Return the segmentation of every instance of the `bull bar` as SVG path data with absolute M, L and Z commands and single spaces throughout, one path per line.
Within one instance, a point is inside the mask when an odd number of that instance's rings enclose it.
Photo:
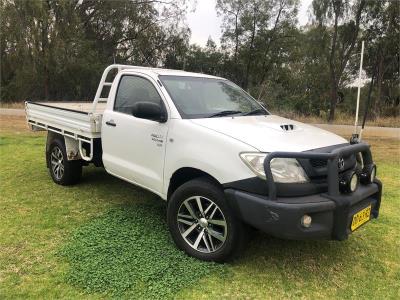
M 373 163 L 369 145 L 365 143 L 360 143 L 358 144 L 348 145 L 343 147 L 334 149 L 332 152 L 326 153 L 304 152 L 272 152 L 267 155 L 264 161 L 264 169 L 267 179 L 269 200 L 277 200 L 277 189 L 276 184 L 274 181 L 271 169 L 271 161 L 275 158 L 311 159 L 327 160 L 327 179 L 328 189 L 327 193 L 320 195 L 335 202 L 336 206 L 334 213 L 334 223 L 332 235 L 335 239 L 342 240 L 346 239 L 348 235 L 347 228 L 347 219 L 350 211 L 351 203 L 351 197 L 341 194 L 339 188 L 339 175 L 338 160 L 340 157 L 347 156 L 354 154 L 361 153 L 363 159 L 364 167 Z M 379 185 L 379 195 L 381 192 L 381 185 L 380 181 L 376 179 L 373 184 Z M 380 196 L 377 204 L 375 217 L 377 217 L 377 213 L 380 205 Z

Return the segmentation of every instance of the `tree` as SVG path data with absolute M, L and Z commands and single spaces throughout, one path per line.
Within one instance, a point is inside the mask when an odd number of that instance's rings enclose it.
M 219 0 L 217 3 L 217 10 L 219 14 L 223 16 L 223 36 L 222 41 L 226 49 L 230 49 L 233 45 L 234 49 L 233 54 L 234 62 L 241 65 L 241 84 L 245 89 L 249 88 L 249 84 L 262 84 L 267 75 L 271 62 L 275 60 L 275 55 L 270 55 L 280 51 L 271 51 L 277 44 L 283 40 L 292 37 L 288 32 L 293 28 L 296 21 L 295 15 L 297 11 L 297 1 L 293 0 L 271 0 L 267 1 L 257 0 L 248 1 L 234 0 Z
M 163 64 L 167 51 L 175 47 L 175 43 L 185 43 L 188 39 L 188 29 L 180 24 L 186 8 L 186 0 L 170 1 L 138 0 L 100 1 L 86 0 L 50 0 L 36 1 L 14 0 L 2 0 L 0 8 L 2 29 L 1 34 L 1 90 L 2 98 L 13 101 L 27 98 L 64 100 L 71 99 L 87 99 L 94 94 L 101 70 L 107 65 L 114 62 L 155 66 Z
M 89 40 L 93 41 L 105 60 L 110 61 L 115 60 L 129 62 L 133 64 L 137 64 L 154 66 L 158 65 L 164 54 L 164 50 L 171 42 L 176 41 L 175 36 L 179 38 L 187 38 L 186 27 L 177 28 L 185 12 L 185 0 L 169 1 L 139 0 L 121 0 L 117 1 L 97 0 L 84 0 L 78 7 L 80 16 L 83 24 L 86 36 Z
M 338 100 L 338 91 L 343 79 L 342 76 L 346 66 L 352 54 L 356 44 L 360 28 L 361 17 L 366 5 L 366 0 L 361 0 L 351 3 L 347 0 L 313 0 L 313 8 L 316 19 L 321 29 L 325 29 L 325 33 L 330 37 L 330 46 L 325 49 L 325 55 L 328 62 L 330 77 L 330 108 L 328 121 L 333 121 L 335 115 L 335 111 Z
M 376 84 L 377 88 L 373 103 L 375 117 L 379 116 L 383 108 L 389 104 L 394 107 L 399 105 L 399 101 L 400 93 L 398 88 L 400 84 L 399 80 L 400 60 L 400 9 L 399 2 L 386 0 L 378 2 L 372 1 L 368 2 L 367 9 L 367 17 L 369 21 L 369 25 L 366 29 L 365 34 L 365 38 L 367 45 L 366 51 L 367 71 L 371 77 L 375 72 Z
M 49 99 L 52 92 L 50 78 L 57 76 L 58 68 L 54 67 L 62 53 L 69 53 L 80 47 L 80 32 L 76 17 L 73 12 L 75 7 L 71 1 L 5 1 L 2 6 L 2 46 L 2 76 L 2 92 L 7 97 L 17 99 L 33 96 Z M 62 62 L 68 65 L 68 60 Z
M 234 54 L 233 54 L 235 62 L 237 62 L 237 59 L 239 47 L 239 38 L 241 35 L 241 29 L 239 25 L 240 20 L 239 19 L 241 14 L 244 7 L 244 2 L 240 0 L 217 0 L 216 8 L 219 16 L 223 16 L 224 21 L 223 24 L 223 28 L 224 32 L 222 38 L 223 42 L 228 43 L 232 40 L 234 41 Z
M 328 115 L 331 122 L 337 110 L 353 110 L 354 91 L 347 87 L 347 82 L 357 74 L 359 63 L 358 51 L 361 39 L 366 41 L 364 68 L 368 76 L 377 75 L 372 91 L 375 115 L 398 113 L 400 99 L 399 82 L 400 8 L 398 1 L 386 0 L 313 0 L 313 22 L 299 28 L 297 24 L 297 14 L 298 0 L 217 0 L 216 11 L 223 18 L 221 47 L 210 38 L 204 47 L 189 44 L 190 31 L 184 23 L 184 17 L 187 10 L 186 0 L 29 0 L 0 0 L 1 101 L 18 101 L 26 98 L 60 100 L 89 100 L 93 95 L 98 83 L 99 75 L 105 66 L 114 62 L 147 66 L 157 66 L 206 73 L 228 78 L 245 88 L 271 109 L 323 116 Z M 337 106 L 338 97 L 344 102 Z

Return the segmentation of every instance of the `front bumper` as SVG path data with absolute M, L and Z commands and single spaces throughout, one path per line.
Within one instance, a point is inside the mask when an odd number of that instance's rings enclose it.
M 371 215 L 371 219 L 378 217 L 381 199 L 382 184 L 376 179 L 375 183 L 367 185 L 361 185 L 354 193 L 342 196 L 342 201 L 348 204 L 345 209 L 338 207 L 336 203 L 325 194 L 297 197 L 279 198 L 276 200 L 271 200 L 267 197 L 231 189 L 226 189 L 225 193 L 232 208 L 240 219 L 256 228 L 261 230 L 273 236 L 288 239 L 302 240 L 309 239 L 329 239 L 342 240 L 346 239 L 351 232 L 350 228 L 353 215 L 362 209 L 370 205 L 372 206 Z M 301 217 L 307 214 L 312 217 L 312 225 L 308 228 L 301 226 Z
M 274 236 L 290 239 L 328 239 L 345 240 L 351 232 L 351 223 L 354 214 L 371 204 L 371 218 L 378 218 L 381 200 L 382 188 L 381 182 L 377 179 L 372 183 L 365 185 L 360 184 L 355 192 L 348 194 L 342 194 L 339 190 L 339 176 L 338 161 L 340 157 L 361 153 L 365 167 L 373 163 L 369 145 L 361 143 L 338 148 L 329 153 L 281 152 L 275 152 L 268 154 L 264 162 L 264 168 L 267 179 L 268 197 L 228 188 L 225 192 L 231 206 L 243 221 L 261 230 Z M 276 157 L 302 159 L 327 159 L 327 179 L 328 189 L 327 193 L 296 197 L 277 197 L 277 188 L 272 175 L 270 163 L 272 159 Z M 301 218 L 305 215 L 312 216 L 312 225 L 308 228 L 301 226 Z

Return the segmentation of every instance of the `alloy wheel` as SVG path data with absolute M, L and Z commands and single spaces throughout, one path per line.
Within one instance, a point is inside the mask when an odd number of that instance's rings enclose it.
M 193 196 L 183 201 L 178 211 L 177 220 L 180 233 L 183 239 L 195 250 L 205 253 L 211 253 L 216 251 L 222 247 L 225 242 L 227 235 L 227 223 L 223 213 L 219 206 L 211 200 L 202 196 Z
M 53 174 L 56 179 L 57 180 L 61 180 L 64 174 L 64 159 L 63 154 L 61 150 L 58 146 L 55 146 L 52 151 L 51 154 L 51 167 Z

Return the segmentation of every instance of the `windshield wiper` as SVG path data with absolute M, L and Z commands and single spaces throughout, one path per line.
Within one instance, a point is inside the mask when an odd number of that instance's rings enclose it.
M 210 118 L 215 117 L 226 116 L 236 114 L 242 113 L 241 111 L 235 110 L 225 110 L 223 111 L 222 111 L 212 114 L 208 116 Z
M 263 109 L 259 108 L 254 110 L 253 110 L 247 113 L 243 114 L 243 116 L 258 115 L 266 115 L 266 111 Z

